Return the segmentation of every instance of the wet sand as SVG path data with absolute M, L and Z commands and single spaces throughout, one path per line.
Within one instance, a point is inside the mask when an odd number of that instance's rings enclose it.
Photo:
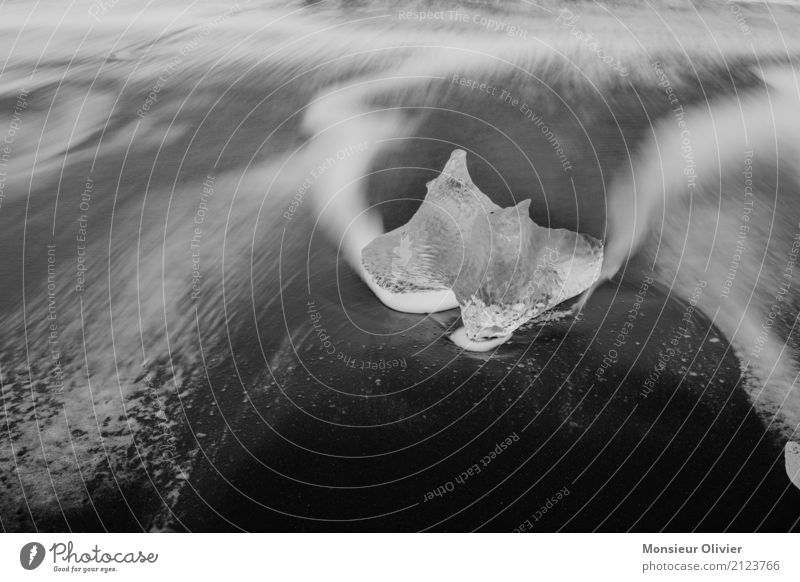
M 244 4 L 235 14 L 220 5 L 143 12 L 136 21 L 121 3 L 91 18 L 87 4 L 66 17 L 50 6 L 49 20 L 23 26 L 29 7 L 4 6 L 2 51 L 11 57 L 2 73 L 0 139 L 10 136 L 0 208 L 0 326 L 0 382 L 0 526 L 6 531 L 190 530 L 194 531 L 485 530 L 570 530 L 796 530 L 800 493 L 785 476 L 781 446 L 765 429 L 742 389 L 738 362 L 710 322 L 696 314 L 683 333 L 686 299 L 649 288 L 624 346 L 614 345 L 641 288 L 639 280 L 602 287 L 578 322 L 569 318 L 527 327 L 493 353 L 464 353 L 442 336 L 458 325 L 455 311 L 427 317 L 385 310 L 325 237 L 303 196 L 287 220 L 293 199 L 315 166 L 302 156 L 304 106 L 321 88 L 408 55 L 409 47 L 321 66 L 326 59 L 394 45 L 417 25 L 392 21 L 386 30 L 352 21 L 375 15 L 332 11 L 286 16 L 289 10 Z M 490 121 L 523 147 L 513 152 L 478 138 L 482 124 L 439 111 L 426 118 L 414 140 L 380 156 L 384 169 L 365 178 L 381 210 L 387 230 L 407 221 L 455 142 L 484 155 L 469 168 L 477 184 L 505 207 L 521 196 L 532 197 L 536 223 L 602 235 L 604 206 L 599 186 L 653 116 L 667 109 L 658 87 L 643 95 L 612 87 L 617 126 L 587 110 L 570 123 L 568 113 L 584 99 L 562 87 L 571 100 L 541 106 L 572 135 L 572 162 L 581 169 L 566 178 L 549 145 L 530 136 L 515 110 L 455 95 L 453 104 Z M 565 193 L 561 208 L 543 207 L 543 195 L 554 188 Z M 524 151 L 547 162 L 525 172 Z M 453 29 L 453 43 L 475 44 Z M 532 16 L 530 31 L 551 25 Z M 474 37 L 496 42 L 487 30 Z M 599 195 L 577 198 L 572 189 Z M 706 85 L 708 93 L 728 88 Z

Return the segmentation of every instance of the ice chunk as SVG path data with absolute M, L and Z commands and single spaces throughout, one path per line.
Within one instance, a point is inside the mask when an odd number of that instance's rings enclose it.
M 789 441 L 785 446 L 785 467 L 787 475 L 792 483 L 800 490 L 800 443 L 792 441 Z
M 562 229 L 550 229 L 538 226 L 529 217 L 529 199 L 509 208 L 500 208 L 477 188 L 467 172 L 465 151 L 455 149 L 441 175 L 427 184 L 427 194 L 421 206 L 408 223 L 373 240 L 362 250 L 362 265 L 378 295 L 388 304 L 384 298 L 387 294 L 395 298 L 443 297 L 451 291 L 461 311 L 466 341 L 475 342 L 507 337 L 522 324 L 560 303 L 583 292 L 597 280 L 602 262 L 602 243 L 592 237 Z

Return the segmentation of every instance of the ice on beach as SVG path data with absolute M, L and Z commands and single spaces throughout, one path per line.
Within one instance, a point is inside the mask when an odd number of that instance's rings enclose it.
M 386 292 L 396 295 L 452 290 L 458 302 L 467 337 L 474 341 L 507 336 L 524 323 L 590 287 L 598 278 L 603 257 L 602 243 L 592 237 L 563 229 L 550 229 L 536 225 L 529 217 L 530 199 L 512 207 L 502 208 L 495 204 L 474 185 L 467 171 L 465 151 L 455 149 L 440 176 L 427 184 L 427 194 L 421 206 L 408 223 L 373 240 L 362 250 L 362 265 L 376 285 Z
M 785 467 L 787 475 L 792 483 L 800 490 L 800 443 L 792 441 L 789 441 L 785 446 Z

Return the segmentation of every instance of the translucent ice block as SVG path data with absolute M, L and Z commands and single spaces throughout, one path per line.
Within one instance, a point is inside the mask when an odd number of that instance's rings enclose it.
M 374 284 L 382 290 L 396 296 L 452 291 L 460 308 L 467 339 L 477 341 L 508 336 L 521 325 L 545 311 L 589 288 L 598 279 L 603 256 L 601 242 L 593 237 L 563 229 L 550 229 L 538 226 L 529 217 L 530 199 L 510 208 L 500 208 L 476 187 L 467 172 L 465 151 L 455 149 L 441 174 L 427 185 L 427 194 L 421 206 L 408 223 L 373 240 L 362 250 L 362 265 Z

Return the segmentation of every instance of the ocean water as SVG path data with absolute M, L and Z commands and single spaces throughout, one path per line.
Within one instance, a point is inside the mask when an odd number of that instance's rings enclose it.
M 756 82 L 741 68 L 723 78 L 720 62 L 753 57 L 734 16 L 720 11 L 716 33 L 685 48 L 704 23 L 683 13 L 665 12 L 651 34 L 616 38 L 615 31 L 649 19 L 628 5 L 613 16 L 588 7 L 579 23 L 623 55 L 630 74 L 622 77 L 575 40 L 574 26 L 552 30 L 558 7 L 512 12 L 492 6 L 466 6 L 425 24 L 384 4 L 223 2 L 6 2 L 0 20 L 0 330 L 0 524 L 4 530 L 173 530 L 512 529 L 567 484 L 572 494 L 541 525 L 542 529 L 797 528 L 786 508 L 798 500 L 782 474 L 782 449 L 770 441 L 740 388 L 739 365 L 709 321 L 697 314 L 665 371 L 653 376 L 684 315 L 681 300 L 651 289 L 642 304 L 639 279 L 602 291 L 580 321 L 570 318 L 527 327 L 498 352 L 466 355 L 443 338 L 457 327 L 457 313 L 419 316 L 385 310 L 347 264 L 348 223 L 324 219 L 357 199 L 389 230 L 408 220 L 454 146 L 469 150 L 474 180 L 503 207 L 530 197 L 536 223 L 603 236 L 606 181 L 648 127 L 648 118 L 669 111 L 660 87 L 645 78 L 653 58 L 681 59 L 687 50 L 697 68 L 684 93 L 688 104 Z M 780 58 L 777 17 L 755 7 L 748 14 L 755 45 Z M 355 123 L 330 95 L 344 87 L 358 95 L 371 83 L 384 84 Z M 498 71 L 524 70 L 493 96 L 452 79 L 479 80 L 489 61 Z M 643 304 L 634 334 L 615 346 L 625 312 Z M 309 129 L 309 111 L 331 114 L 319 129 Z M 541 129 L 542 118 L 558 129 L 558 147 Z M 401 107 L 401 123 L 387 124 L 384 110 Z M 435 90 L 416 88 L 418 78 L 434 79 Z M 578 73 L 563 74 L 569 60 L 581 62 Z

